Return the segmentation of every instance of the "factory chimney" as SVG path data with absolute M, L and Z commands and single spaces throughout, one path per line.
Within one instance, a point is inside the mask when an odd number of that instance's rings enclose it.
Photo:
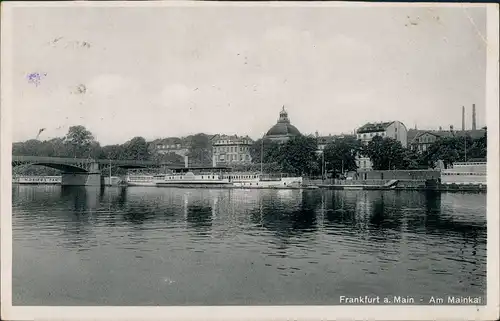
M 476 130 L 476 108 L 474 103 L 472 106 L 472 130 Z
M 462 131 L 465 131 L 465 108 L 466 107 L 462 106 Z
M 188 168 L 189 167 L 188 156 L 185 156 L 184 159 L 185 168 Z

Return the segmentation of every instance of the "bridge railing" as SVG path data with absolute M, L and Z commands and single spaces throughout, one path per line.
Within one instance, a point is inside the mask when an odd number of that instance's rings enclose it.
M 129 166 L 131 167 L 136 166 L 140 167 L 141 166 L 183 166 L 183 164 L 179 163 L 173 163 L 153 161 L 141 160 L 118 160 L 100 159 L 84 158 L 55 157 L 35 156 L 12 156 L 12 162 L 28 162 L 45 163 L 72 164 L 97 163 L 103 165 L 109 165 L 110 163 L 114 166 Z
M 36 162 L 59 163 L 90 163 L 95 161 L 92 159 L 71 158 L 67 157 L 54 157 L 34 156 L 12 156 L 12 161 L 32 162 Z

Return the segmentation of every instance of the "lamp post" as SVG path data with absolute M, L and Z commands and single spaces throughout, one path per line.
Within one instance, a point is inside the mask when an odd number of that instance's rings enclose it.
M 263 146 L 264 140 L 264 135 L 261 140 L 261 171 L 260 171 L 262 176 L 263 172 L 263 152 L 264 150 L 263 148 L 264 144 Z
M 324 154 L 324 150 L 321 151 L 322 157 L 322 182 L 324 182 L 325 178 L 325 163 Z
M 464 162 L 468 161 L 467 160 L 467 137 L 468 136 L 464 135 Z

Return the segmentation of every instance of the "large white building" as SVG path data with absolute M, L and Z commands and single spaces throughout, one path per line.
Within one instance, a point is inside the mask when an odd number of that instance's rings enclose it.
M 368 144 L 374 137 L 379 136 L 383 138 L 388 137 L 400 141 L 402 146 L 406 148 L 408 143 L 407 139 L 408 131 L 406 127 L 402 122 L 398 121 L 392 121 L 390 122 L 368 123 L 359 128 L 356 132 L 356 137 L 364 144 Z M 372 164 L 369 158 L 359 155 L 356 160 L 356 163 L 358 167 L 358 170 L 363 171 L 372 170 Z
M 153 148 L 153 152 L 159 154 L 165 154 L 174 153 L 184 158 L 189 152 L 189 147 L 183 144 L 182 138 L 172 137 L 170 138 L 160 139 L 153 142 L 151 144 Z
M 215 135 L 212 140 L 212 154 L 215 160 L 215 164 L 226 165 L 232 163 L 249 163 L 252 161 L 250 153 L 250 149 L 253 143 L 253 141 L 250 137 L 246 136 L 242 137 L 235 135 L 231 136 L 227 135 Z

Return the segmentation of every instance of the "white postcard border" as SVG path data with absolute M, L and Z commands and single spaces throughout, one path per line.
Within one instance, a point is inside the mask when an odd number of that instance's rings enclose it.
M 181 1 L 157 2 L 83 2 L 58 3 L 54 2 L 14 2 L 2 4 L 1 77 L 0 149 L 1 153 L 0 165 L 1 253 L 1 317 L 6 320 L 63 319 L 87 319 L 102 320 L 106 319 L 169 320 L 197 319 L 212 320 L 275 319 L 371 319 L 394 320 L 438 320 L 467 319 L 486 320 L 499 318 L 499 294 L 499 216 L 500 210 L 498 198 L 499 190 L 499 62 L 499 31 L 498 27 L 499 13 L 497 4 L 487 4 L 487 75 L 486 106 L 488 134 L 488 183 L 487 206 L 487 306 L 303 306 L 270 306 L 192 307 L 48 307 L 12 306 L 12 223 L 11 156 L 12 132 L 11 75 L 11 41 L 13 36 L 10 29 L 13 8 L 35 6 L 56 7 L 79 6 L 115 7 L 196 6 L 261 6 L 284 7 L 288 6 L 307 7 L 313 6 L 344 7 L 348 6 L 357 7 L 404 7 L 410 4 L 402 3 L 284 2 L 275 3 L 258 2 L 254 3 L 220 2 L 185 2 Z M 424 7 L 447 7 L 454 6 L 471 7 L 484 6 L 484 4 L 473 4 L 428 3 L 410 5 Z

